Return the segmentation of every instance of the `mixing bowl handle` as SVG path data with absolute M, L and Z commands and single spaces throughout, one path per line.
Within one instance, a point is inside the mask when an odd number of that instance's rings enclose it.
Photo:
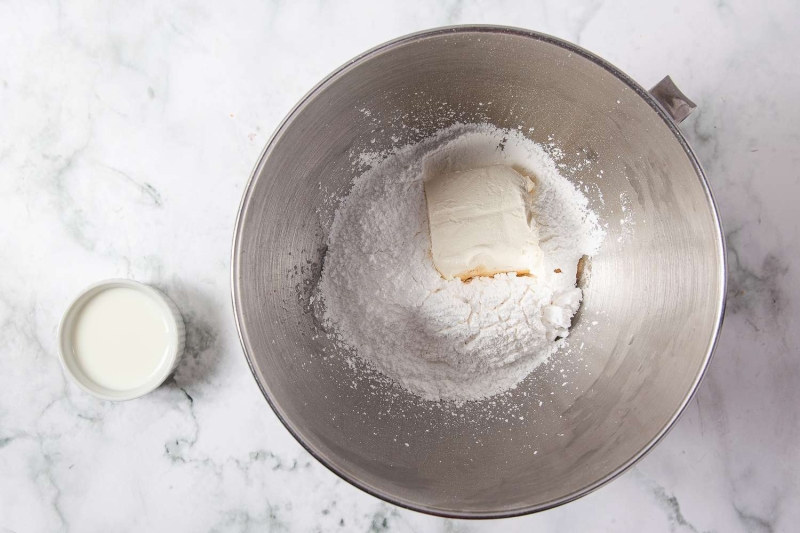
M 680 91 L 673 81 L 670 76 L 666 76 L 652 88 L 649 92 L 671 117 L 675 123 L 680 123 L 697 107 L 692 101 Z

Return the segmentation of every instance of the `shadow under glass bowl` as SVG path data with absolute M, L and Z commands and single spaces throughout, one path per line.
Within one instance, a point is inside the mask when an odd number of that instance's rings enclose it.
M 680 131 L 651 95 L 612 65 L 570 43 L 530 31 L 504 27 L 466 26 L 436 29 L 403 37 L 375 48 L 337 70 L 304 97 L 270 139 L 245 190 L 235 230 L 232 265 L 234 311 L 244 352 L 259 386 L 280 420 L 310 453 L 338 475 L 367 492 L 401 506 L 438 515 L 465 518 L 512 516 L 546 509 L 578 498 L 614 478 L 640 458 L 667 432 L 690 400 L 709 362 L 721 324 L 725 300 L 726 268 L 723 236 L 715 205 L 700 165 Z M 599 254 L 593 258 L 583 278 L 584 301 L 571 329 L 570 346 L 579 347 L 580 370 L 570 374 L 568 387 L 561 384 L 558 365 L 542 367 L 502 400 L 453 405 L 424 403 L 396 387 L 362 379 L 328 341 L 311 310 L 313 292 L 323 264 L 327 231 L 339 196 L 346 194 L 358 169 L 353 166 L 362 151 L 379 152 L 419 140 L 455 122 L 489 122 L 499 127 L 518 128 L 537 143 L 556 143 L 563 152 L 569 179 L 582 187 L 609 233 Z

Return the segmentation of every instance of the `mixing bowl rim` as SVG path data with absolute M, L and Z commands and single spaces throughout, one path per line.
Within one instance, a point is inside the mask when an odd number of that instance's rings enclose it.
M 520 516 L 555 508 L 587 495 L 620 476 L 653 449 L 674 426 L 694 396 L 706 372 L 718 342 L 725 312 L 727 283 L 727 262 L 725 237 L 716 203 L 703 169 L 696 155 L 676 124 L 648 91 L 619 69 L 607 61 L 573 43 L 542 33 L 521 28 L 495 25 L 459 25 L 434 28 L 405 35 L 381 44 L 353 58 L 330 73 L 301 98 L 281 122 L 263 149 L 248 179 L 237 214 L 232 243 L 231 272 L 232 303 L 237 332 L 248 365 L 262 393 L 279 420 L 307 452 L 340 478 L 369 494 L 394 505 L 411 510 L 441 517 L 463 519 L 493 519 Z M 700 181 L 711 209 L 717 231 L 717 252 L 721 260 L 719 267 L 721 297 L 717 304 L 714 330 L 701 367 L 687 394 L 664 427 L 642 448 L 625 463 L 602 478 L 566 496 L 535 505 L 502 511 L 472 511 L 462 512 L 429 507 L 420 503 L 405 500 L 367 484 L 339 469 L 337 465 L 303 439 L 293 423 L 286 417 L 269 391 L 259 378 L 253 356 L 249 353 L 245 337 L 241 301 L 241 289 L 237 274 L 241 266 L 239 255 L 243 224 L 250 199 L 262 169 L 278 139 L 283 135 L 301 109 L 325 88 L 357 65 L 377 55 L 412 42 L 437 36 L 462 33 L 489 33 L 519 36 L 547 43 L 579 55 L 608 71 L 646 102 L 664 122 L 676 138 L 691 162 Z

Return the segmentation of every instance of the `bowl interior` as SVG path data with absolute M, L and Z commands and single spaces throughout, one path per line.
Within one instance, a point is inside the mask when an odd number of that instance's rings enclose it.
M 705 367 L 719 327 L 724 295 L 724 260 L 721 235 L 712 201 L 697 165 L 678 133 L 637 86 L 585 52 L 537 34 L 500 28 L 459 28 L 413 36 L 382 46 L 337 72 L 308 96 L 286 121 L 266 151 L 245 194 L 234 247 L 234 302 L 244 348 L 260 386 L 285 424 L 312 453 L 339 474 L 376 495 L 422 511 L 454 516 L 502 516 L 542 509 L 578 497 L 607 480 L 637 459 L 664 433 L 686 404 Z M 535 141 L 562 149 L 565 175 L 584 190 L 609 232 L 600 253 L 591 260 L 582 278 L 585 300 L 573 323 L 569 346 L 510 394 L 494 400 L 460 406 L 429 404 L 363 375 L 330 346 L 311 311 L 313 290 L 323 264 L 327 229 L 337 205 L 335 198 L 347 192 L 363 151 L 379 152 L 423 138 L 455 122 L 483 122 L 521 130 Z

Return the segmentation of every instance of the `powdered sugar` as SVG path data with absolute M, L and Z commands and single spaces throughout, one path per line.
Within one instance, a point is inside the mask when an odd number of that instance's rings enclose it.
M 582 298 L 574 283 L 579 257 L 596 253 L 603 235 L 585 197 L 561 175 L 546 151 L 514 130 L 502 130 L 485 125 L 455 125 L 419 143 L 396 150 L 381 161 L 372 160 L 373 167 L 357 178 L 349 195 L 341 202 L 331 228 L 319 292 L 324 308 L 323 321 L 334 339 L 402 386 L 425 399 L 472 400 L 490 396 L 513 387 L 556 351 Z M 542 279 L 505 274 L 489 278 L 477 278 L 468 283 L 441 278 L 431 262 L 429 230 L 422 182 L 423 164 L 427 172 L 451 172 L 504 163 L 531 177 L 537 185 L 532 207 L 539 230 L 541 248 L 545 254 L 545 275 Z

